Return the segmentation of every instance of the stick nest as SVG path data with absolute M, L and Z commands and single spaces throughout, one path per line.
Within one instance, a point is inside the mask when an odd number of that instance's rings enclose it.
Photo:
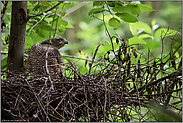
M 128 122 L 134 115 L 132 117 L 132 111 L 137 113 L 136 115 L 143 117 L 138 111 L 142 107 L 148 107 L 153 108 L 155 104 L 150 105 L 151 100 L 157 101 L 164 104 L 168 107 L 173 107 L 178 110 L 177 105 L 182 102 L 171 104 L 168 99 L 172 97 L 172 93 L 176 92 L 177 93 L 181 91 L 182 83 L 181 73 L 180 71 L 170 74 L 165 73 L 164 71 L 160 69 L 161 64 L 155 64 L 154 66 L 141 64 L 140 61 L 136 64 L 132 64 L 130 59 L 131 55 L 128 54 L 128 60 L 121 59 L 121 54 L 125 53 L 123 48 L 119 46 L 119 49 L 113 53 L 117 56 L 112 60 L 105 56 L 105 59 L 101 62 L 99 62 L 94 65 L 93 59 L 90 65 L 90 70 L 85 74 L 81 74 L 77 69 L 73 63 L 69 62 L 63 78 L 52 79 L 54 91 L 51 87 L 51 83 L 48 76 L 38 76 L 30 74 L 11 72 L 7 70 L 1 71 L 2 75 L 8 73 L 11 77 L 2 80 L 1 86 L 2 112 L 2 120 L 7 121 L 11 120 L 16 121 L 59 121 L 63 122 L 94 121 L 116 122 L 120 121 L 124 121 Z M 159 72 L 164 74 L 165 76 L 159 79 L 157 75 Z M 109 55 L 109 51 L 106 55 Z M 97 69 L 101 68 L 101 70 Z

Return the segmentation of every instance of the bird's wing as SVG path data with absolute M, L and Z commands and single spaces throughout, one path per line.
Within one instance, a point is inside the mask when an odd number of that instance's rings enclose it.
M 56 57 L 58 64 L 62 63 L 61 60 L 61 55 L 58 49 L 54 48 L 54 56 Z

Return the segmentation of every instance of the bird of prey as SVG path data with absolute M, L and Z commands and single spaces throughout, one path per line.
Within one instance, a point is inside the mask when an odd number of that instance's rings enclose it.
M 62 47 L 66 44 L 68 44 L 68 41 L 64 38 L 53 38 L 44 41 L 39 44 L 35 44 L 32 46 L 26 61 L 26 71 L 29 72 L 30 72 L 35 75 L 49 75 L 51 78 L 52 79 L 64 76 L 62 74 L 62 72 L 63 68 L 61 64 L 61 56 L 59 50 Z

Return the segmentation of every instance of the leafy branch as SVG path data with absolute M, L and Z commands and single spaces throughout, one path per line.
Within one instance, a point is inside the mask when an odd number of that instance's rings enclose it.
M 48 12 L 54 9 L 62 3 L 65 1 L 62 1 L 58 3 L 49 9 L 44 12 L 42 12 L 42 13 L 31 16 L 28 16 L 29 19 L 35 17 L 43 15 L 43 14 Z

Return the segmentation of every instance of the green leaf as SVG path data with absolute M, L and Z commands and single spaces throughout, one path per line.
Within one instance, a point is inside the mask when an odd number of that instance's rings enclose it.
M 86 67 L 80 66 L 78 69 L 81 74 L 85 74 L 88 70 Z
M 147 34 L 142 34 L 137 37 L 139 38 L 143 38 L 141 39 L 146 38 L 151 38 L 152 40 L 152 36 Z
M 151 12 L 153 11 L 153 8 L 151 6 L 142 4 L 137 4 L 137 7 L 138 5 L 141 9 Z
M 95 8 L 93 9 L 88 13 L 89 15 L 94 14 L 100 13 L 101 12 L 101 8 Z
M 144 29 L 144 33 L 145 32 L 149 34 L 153 33 L 152 32 L 151 27 L 146 23 L 142 22 L 138 22 L 136 23 L 135 24 L 135 25 L 139 30 Z
M 116 17 L 115 19 L 114 17 L 110 19 L 109 22 L 109 26 L 114 27 L 115 27 L 115 30 L 119 28 L 120 26 L 120 22 Z
M 3 57 L 5 58 L 1 58 L 1 70 L 4 70 L 7 66 L 7 56 Z M 1 57 L 2 57 L 2 56 L 1 55 Z
M 138 21 L 137 18 L 130 14 L 126 12 L 122 12 L 124 13 L 116 13 L 116 17 L 117 16 L 123 20 L 123 21 L 127 22 L 134 23 Z
M 136 36 L 137 34 L 137 29 L 134 23 L 130 23 L 129 26 L 129 28 L 133 36 Z
M 140 12 L 141 14 L 141 9 L 138 7 L 140 6 L 128 4 L 127 6 L 127 10 L 131 12 L 133 14 L 139 16 Z
M 161 28 L 157 30 L 154 35 L 154 38 L 161 38 L 161 36 L 162 34 L 162 37 L 167 36 L 172 36 L 176 34 L 178 32 L 175 30 L 165 28 Z
M 149 48 L 152 53 L 155 49 L 156 51 L 159 46 L 160 46 L 161 42 L 153 40 L 154 39 L 150 39 L 146 41 L 146 43 L 143 48 L 144 50 L 148 51 Z
M 177 51 L 175 54 L 176 58 L 179 58 L 180 57 Z
M 115 8 L 114 6 L 112 10 L 115 12 L 121 12 L 126 11 L 126 7 L 122 5 L 116 5 L 115 3 Z
M 30 49 L 32 45 L 36 44 L 35 43 L 30 36 L 31 35 L 27 35 L 25 38 L 25 42 L 26 40 L 25 45 L 25 50 Z
M 36 4 L 38 2 L 36 1 L 28 1 L 32 4 Z
M 145 44 L 145 41 L 142 39 L 137 37 L 133 37 L 128 40 L 129 44 L 129 45 L 136 44 Z
M 104 6 L 105 5 L 105 1 L 93 1 L 93 6 L 102 6 L 100 5 Z
M 56 13 L 58 16 L 64 16 L 67 12 L 66 11 L 62 9 L 58 9 Z
M 7 35 L 10 34 L 6 31 L 5 32 L 1 32 L 1 36 L 9 36 Z M 4 39 L 2 37 L 0 38 Z
M 66 27 L 61 24 L 60 24 L 58 28 L 59 31 L 61 31 L 59 32 L 63 34 L 65 32 L 66 28 Z
M 38 30 L 37 33 L 40 37 L 45 38 L 45 39 L 48 38 L 48 35 L 50 31 L 48 31 L 41 29 L 43 30 Z
M 68 23 L 66 27 L 67 28 L 75 28 L 70 24 Z
M 39 23 L 38 24 L 38 25 L 33 28 L 36 29 L 43 29 L 49 31 L 50 31 L 51 27 L 52 26 L 48 25 L 48 23 L 44 20 L 43 20 Z
M 41 6 L 44 7 L 42 5 L 38 4 L 37 5 L 36 4 L 32 10 L 33 11 L 38 11 Z
M 33 44 L 40 43 L 40 42 L 46 40 L 38 34 L 37 35 L 38 30 L 34 30 L 34 32 L 32 31 L 33 32 L 28 34 L 28 35 L 31 40 L 32 40 Z M 26 35 L 26 37 L 27 37 L 27 36 Z
M 29 35 L 32 40 L 34 43 L 34 44 L 39 43 L 45 40 L 45 38 L 42 37 L 36 33 L 32 34 L 34 33 L 30 33 Z M 49 37 L 48 35 L 46 39 L 48 38 Z
M 68 22 L 62 19 L 60 19 L 59 22 L 61 24 L 64 26 L 67 26 L 68 24 Z
M 44 18 L 44 20 L 48 23 L 49 23 L 54 19 L 52 18 Z
M 154 18 L 151 22 L 151 26 L 153 27 L 156 23 L 156 20 Z
M 107 3 L 110 7 L 114 7 L 115 5 L 115 1 L 107 1 Z
M 44 6 L 51 6 L 48 1 L 41 1 L 41 4 Z

